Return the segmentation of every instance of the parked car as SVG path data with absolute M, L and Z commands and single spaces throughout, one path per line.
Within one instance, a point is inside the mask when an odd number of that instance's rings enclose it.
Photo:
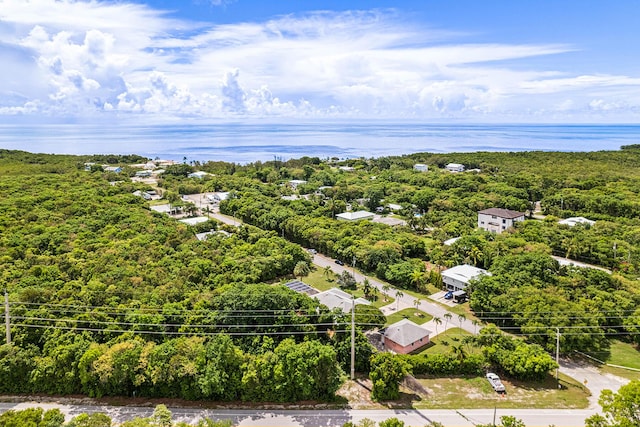
M 448 300 L 453 298 L 453 293 L 452 291 L 448 291 L 444 296 L 444 298 Z
M 317 254 L 317 251 L 314 249 L 309 249 L 308 252 L 313 255 Z
M 335 262 L 338 266 L 339 265 L 343 266 L 344 264 L 344 262 L 340 260 L 336 259 Z
M 506 390 L 499 377 L 499 376 L 494 373 L 487 373 L 486 375 L 487 379 L 491 385 L 494 390 L 499 393 L 506 393 Z

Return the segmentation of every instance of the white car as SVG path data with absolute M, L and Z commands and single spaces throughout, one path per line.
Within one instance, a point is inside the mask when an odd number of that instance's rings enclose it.
M 499 376 L 494 373 L 487 373 L 486 375 L 487 379 L 491 385 L 494 390 L 499 393 L 504 393 L 507 391 L 506 390 L 499 377 Z

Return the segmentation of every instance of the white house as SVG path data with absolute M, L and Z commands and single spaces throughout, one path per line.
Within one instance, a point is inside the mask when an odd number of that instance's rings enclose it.
M 339 308 L 345 313 L 350 312 L 353 304 L 358 305 L 360 304 L 365 305 L 369 305 L 372 303 L 363 298 L 357 298 L 353 301 L 352 295 L 337 288 L 332 288 L 328 290 L 314 295 L 320 303 L 326 306 L 330 309 Z
M 416 164 L 413 166 L 414 170 L 416 170 L 422 172 L 427 172 L 428 170 L 428 165 L 418 163 L 420 164 Z
M 298 186 L 302 185 L 307 184 L 307 181 L 305 180 L 299 180 L 296 179 L 288 181 L 289 186 L 294 190 L 297 190 Z
M 459 237 L 455 237 L 444 241 L 443 244 L 446 246 L 451 246 L 457 241 L 461 238 Z
M 566 226 L 572 227 L 578 224 L 582 224 L 586 225 L 591 226 L 595 224 L 595 221 L 582 217 L 571 217 L 559 221 L 559 224 L 568 225 Z
M 181 213 L 184 209 L 180 206 L 175 206 L 168 204 L 162 204 L 160 205 L 149 206 L 151 210 L 160 213 L 165 213 L 163 214 L 173 215 Z
M 499 234 L 515 224 L 517 222 L 524 221 L 526 215 L 522 212 L 499 208 L 490 208 L 478 212 L 478 227 L 490 232 Z
M 114 166 L 102 165 L 104 171 L 107 172 L 111 172 L 118 173 L 122 172 L 122 167 L 118 166 Z
M 450 163 L 445 166 L 445 169 L 451 172 L 464 172 L 465 168 L 465 166 L 461 164 L 454 163 Z
M 180 219 L 179 222 L 181 222 L 185 224 L 193 226 L 202 223 L 209 221 L 208 217 L 201 216 L 199 217 L 195 217 Z
M 374 218 L 375 214 L 371 212 L 360 210 L 361 211 L 350 212 L 346 212 L 335 215 L 338 220 L 349 221 L 370 220 Z
M 210 175 L 207 172 L 201 171 L 198 171 L 188 174 L 188 178 L 192 178 L 203 179 L 205 176 Z
M 203 241 L 208 240 L 209 236 L 216 235 L 221 235 L 224 237 L 229 237 L 231 234 L 223 230 L 212 230 L 206 232 L 198 233 L 195 235 L 198 240 Z
M 445 285 L 447 290 L 454 291 L 464 290 L 470 281 L 483 275 L 491 275 L 491 273 L 486 270 L 466 264 L 456 266 L 441 272 L 442 280 Z
M 229 192 L 215 192 L 215 193 L 207 195 L 206 197 L 209 202 L 214 203 L 219 203 L 227 199 L 229 195 Z

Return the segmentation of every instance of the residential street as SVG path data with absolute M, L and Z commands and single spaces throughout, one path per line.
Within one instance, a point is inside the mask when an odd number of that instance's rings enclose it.
M 478 424 L 489 424 L 493 422 L 494 409 L 454 410 L 277 410 L 174 408 L 170 408 L 174 421 L 182 421 L 193 423 L 202 418 L 229 419 L 237 426 L 261 426 L 286 427 L 290 426 L 311 427 L 339 427 L 348 421 L 357 422 L 364 418 L 379 422 L 392 417 L 400 418 L 408 426 L 422 427 L 433 421 L 437 421 L 448 427 L 469 427 Z M 538 409 L 499 409 L 495 409 L 496 421 L 503 415 L 511 415 L 523 420 L 528 427 L 547 426 L 552 424 L 558 427 L 574 427 L 584 425 L 584 419 L 593 414 L 594 410 Z M 45 409 L 59 408 L 69 418 L 81 413 L 102 412 L 107 413 L 116 423 L 137 417 L 146 417 L 152 415 L 153 407 L 119 406 L 121 407 L 83 405 L 83 406 L 46 403 L 27 402 L 18 404 L 0 403 L 0 413 L 11 409 L 18 410 L 30 407 L 41 407 Z

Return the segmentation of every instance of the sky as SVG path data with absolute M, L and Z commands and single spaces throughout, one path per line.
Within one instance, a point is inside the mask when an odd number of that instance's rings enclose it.
M 137 123 L 231 121 L 399 120 L 434 122 L 638 123 L 640 116 L 640 25 L 640 2 L 633 0 L 600 1 L 588 0 L 395 0 L 117 0 L 0 0 L 0 123 L 108 123 L 133 121 Z

